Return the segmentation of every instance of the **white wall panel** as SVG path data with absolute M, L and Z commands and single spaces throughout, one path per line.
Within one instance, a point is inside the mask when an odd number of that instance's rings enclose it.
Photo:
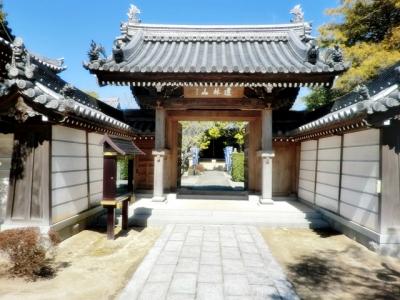
M 301 143 L 300 160 L 299 181 L 299 185 L 298 196 L 302 199 L 309 202 L 314 203 L 315 181 L 316 160 L 317 156 L 317 141 L 309 141 Z
M 75 171 L 75 172 L 53 173 L 52 176 L 52 188 L 55 189 L 71 186 L 88 183 L 87 182 L 87 172 L 85 171 Z
M 86 143 L 86 134 L 84 130 L 81 130 L 63 126 L 58 126 L 58 125 L 52 127 L 52 136 L 53 140 L 58 140 L 70 142 L 85 143 Z
M 74 216 L 87 209 L 88 201 L 87 197 L 82 199 L 79 199 L 75 201 L 68 202 L 61 205 L 56 206 L 52 208 L 52 217 L 53 223 L 56 223 L 62 221 L 66 219 Z
M 378 227 L 378 214 L 362 209 L 358 207 L 352 206 L 345 203 L 341 203 L 340 207 L 341 215 L 346 218 L 356 223 L 375 231 Z
M 79 185 L 65 188 L 57 189 L 52 191 L 52 202 L 53 206 L 56 206 L 61 204 L 67 202 L 83 198 L 88 196 L 88 193 L 87 184 L 82 184 L 84 185 Z
M 340 176 L 341 154 L 341 145 L 342 141 L 340 136 L 329 137 L 320 139 L 318 143 L 318 155 L 316 185 L 316 195 L 315 204 L 319 206 L 334 212 L 337 212 L 339 207 L 339 188 Z
M 373 230 L 378 231 L 379 196 L 377 193 L 377 181 L 379 177 L 380 145 L 380 137 L 379 130 L 373 129 L 347 134 L 344 135 L 343 164 L 341 182 L 341 199 L 340 214 L 354 222 Z

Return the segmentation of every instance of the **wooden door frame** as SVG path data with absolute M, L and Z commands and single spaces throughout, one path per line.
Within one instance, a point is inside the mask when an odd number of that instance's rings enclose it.
M 178 127 L 177 125 L 179 121 L 241 121 L 249 123 L 249 140 L 248 149 L 249 153 L 248 158 L 247 190 L 251 192 L 259 192 L 261 187 L 260 175 L 261 173 L 261 165 L 257 153 L 261 148 L 261 110 L 226 111 L 212 110 L 167 110 L 166 119 L 166 147 L 170 150 L 167 158 L 166 168 L 168 169 L 165 184 L 165 190 L 176 191 L 177 188 L 178 176 L 175 166 L 178 165 L 177 149 Z

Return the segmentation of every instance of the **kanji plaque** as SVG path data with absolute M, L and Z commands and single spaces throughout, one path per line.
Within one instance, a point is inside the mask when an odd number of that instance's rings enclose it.
M 184 97 L 187 98 L 243 98 L 244 94 L 244 88 L 242 87 L 185 87 L 184 90 Z

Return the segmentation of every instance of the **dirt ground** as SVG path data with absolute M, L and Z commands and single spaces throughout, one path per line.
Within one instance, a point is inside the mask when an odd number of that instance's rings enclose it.
M 274 256 L 284 268 L 288 277 L 295 287 L 297 292 L 302 299 L 360 299 L 365 300 L 374 299 L 400 299 L 400 260 L 388 257 L 382 257 L 343 235 L 332 231 L 316 231 L 304 229 L 261 229 L 262 235 L 269 245 Z
M 146 228 L 142 229 L 132 228 L 131 230 L 113 241 L 108 241 L 104 232 L 99 232 L 86 230 L 62 242 L 59 246 L 56 258 L 56 265 L 60 267 L 54 279 L 42 279 L 35 282 L 27 282 L 22 279 L 9 279 L 3 270 L 0 274 L 0 299 L 23 299 L 27 300 L 36 299 L 44 300 L 49 299 L 94 299 L 98 300 L 105 299 L 114 299 L 130 278 L 142 260 L 161 233 L 161 228 Z

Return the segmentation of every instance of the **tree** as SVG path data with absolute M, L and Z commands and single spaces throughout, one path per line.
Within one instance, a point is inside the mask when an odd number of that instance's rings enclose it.
M 318 40 L 319 44 L 324 47 L 331 47 L 337 44 L 342 48 L 346 60 L 352 63 L 351 68 L 336 80 L 333 93 L 328 93 L 317 89 L 304 99 L 308 108 L 314 108 L 319 105 L 324 104 L 332 100 L 332 96 L 342 95 L 349 92 L 362 82 L 372 78 L 385 68 L 392 65 L 400 60 L 400 0 L 342 0 L 340 5 L 336 8 L 328 9 L 326 13 L 342 21 L 340 22 L 331 22 L 320 27 L 320 36 Z M 317 98 L 318 94 L 321 97 L 319 102 Z
M 340 91 L 334 89 L 330 89 L 326 87 L 321 87 L 313 89 L 311 93 L 303 97 L 303 100 L 306 104 L 306 106 L 308 110 L 314 110 L 317 108 L 327 104 L 334 100 L 337 97 L 341 96 L 341 95 Z

